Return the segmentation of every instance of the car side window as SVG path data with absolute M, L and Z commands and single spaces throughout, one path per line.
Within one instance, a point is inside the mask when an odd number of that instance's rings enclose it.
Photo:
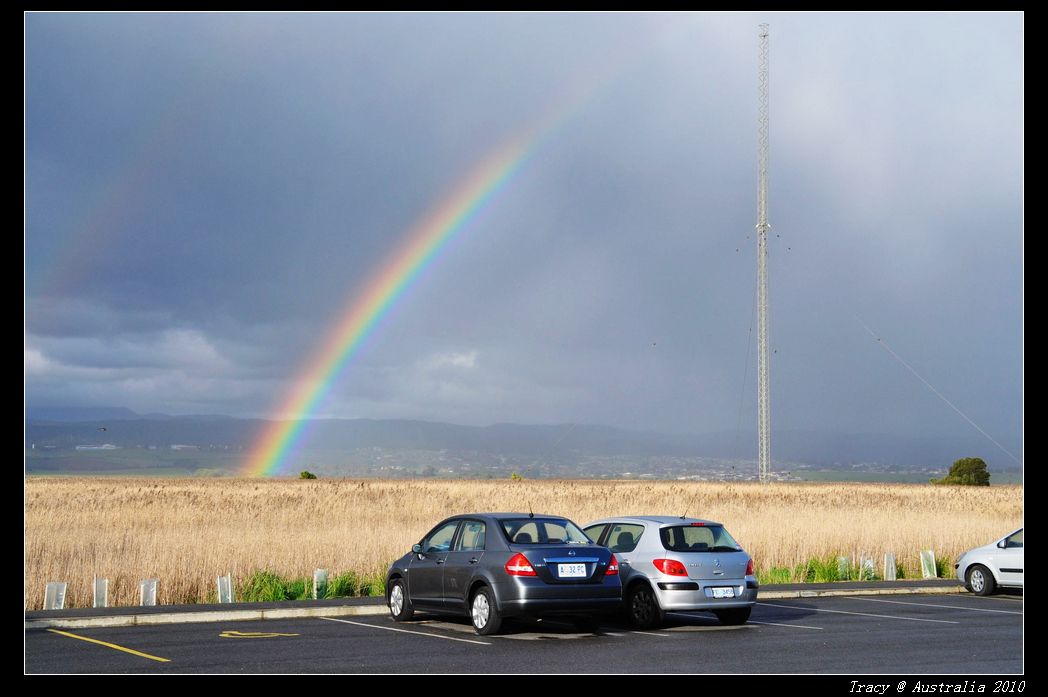
M 423 551 L 427 553 L 446 552 L 450 550 L 452 540 L 460 521 L 452 521 L 436 529 L 423 541 L 422 546 Z
M 1005 547 L 1009 548 L 1023 548 L 1024 535 L 1023 530 L 1019 530 L 1007 538 Z
M 462 530 L 455 547 L 455 551 L 481 551 L 485 549 L 486 528 L 485 523 L 480 521 L 468 520 L 462 523 Z
M 583 529 L 584 531 L 591 540 L 595 543 L 599 543 L 602 535 L 607 528 L 609 524 L 596 524 Z
M 614 552 L 621 552 L 626 553 L 634 551 L 638 544 L 644 529 L 644 525 L 632 524 L 616 524 L 611 527 L 606 546 Z

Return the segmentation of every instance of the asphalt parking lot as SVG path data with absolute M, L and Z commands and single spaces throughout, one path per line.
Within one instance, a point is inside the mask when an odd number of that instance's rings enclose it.
M 25 632 L 25 672 L 30 673 L 600 673 L 1023 673 L 1023 596 L 979 597 L 967 594 L 874 597 L 834 597 L 760 601 L 748 624 L 725 628 L 707 613 L 672 613 L 666 627 L 646 632 L 633 631 L 623 622 L 609 621 L 594 633 L 579 633 L 571 624 L 554 621 L 507 622 L 502 635 L 477 637 L 466 619 L 418 615 L 415 622 L 395 623 L 385 616 L 344 617 L 79 629 L 32 629 Z

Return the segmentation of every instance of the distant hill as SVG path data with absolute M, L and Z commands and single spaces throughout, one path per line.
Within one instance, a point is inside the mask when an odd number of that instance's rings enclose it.
M 480 427 L 408 420 L 337 419 L 312 421 L 303 445 L 309 448 L 347 451 L 362 448 L 473 451 L 480 453 L 539 457 L 562 456 L 665 456 L 754 459 L 756 450 L 756 434 L 749 432 L 719 432 L 689 435 L 672 435 L 585 424 L 536 425 L 502 424 Z M 25 431 L 26 448 L 33 444 L 64 449 L 83 444 L 111 443 L 123 447 L 186 445 L 233 449 L 248 448 L 270 421 L 219 416 L 172 416 L 160 414 L 140 415 L 126 408 L 101 409 L 28 409 Z M 1017 469 L 1017 465 L 980 436 L 905 436 L 885 434 L 856 434 L 816 431 L 784 431 L 772 433 L 775 460 L 824 466 L 873 464 L 906 467 L 947 466 L 960 456 L 979 456 L 991 463 L 991 469 Z M 1018 454 L 1022 444 L 1005 439 L 1004 444 Z
M 103 421 L 128 420 L 143 418 L 142 416 L 129 409 L 121 407 L 72 407 L 68 408 L 26 408 L 26 419 L 30 421 L 76 422 Z

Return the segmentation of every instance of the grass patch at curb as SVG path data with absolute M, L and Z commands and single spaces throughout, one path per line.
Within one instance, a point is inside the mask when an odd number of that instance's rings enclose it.
M 237 600 L 243 602 L 271 602 L 312 599 L 312 578 L 286 578 L 267 570 L 260 570 L 253 573 L 237 589 Z M 369 597 L 382 596 L 384 592 L 384 582 L 382 577 L 357 574 L 351 571 L 346 571 L 329 578 L 324 598 L 329 599 L 345 597 Z

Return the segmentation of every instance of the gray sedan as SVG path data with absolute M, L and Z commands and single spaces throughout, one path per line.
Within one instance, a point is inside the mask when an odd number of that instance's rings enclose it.
M 497 633 L 505 616 L 572 615 L 581 628 L 595 630 L 603 613 L 613 612 L 621 607 L 621 587 L 617 557 L 606 548 L 596 545 L 572 522 L 564 517 L 526 513 L 478 513 L 454 516 L 443 521 L 429 531 L 411 551 L 393 563 L 387 573 L 386 594 L 392 618 L 398 622 L 410 619 L 416 609 L 470 616 L 476 633 L 485 635 Z
M 626 613 L 633 625 L 639 628 L 650 628 L 663 623 L 667 611 L 709 611 L 714 613 L 723 625 L 745 624 L 757 599 L 758 586 L 754 573 L 752 558 L 736 543 L 720 523 L 700 519 L 664 516 L 633 516 L 604 519 L 591 523 L 584 528 L 588 535 L 614 552 L 620 563 Z

